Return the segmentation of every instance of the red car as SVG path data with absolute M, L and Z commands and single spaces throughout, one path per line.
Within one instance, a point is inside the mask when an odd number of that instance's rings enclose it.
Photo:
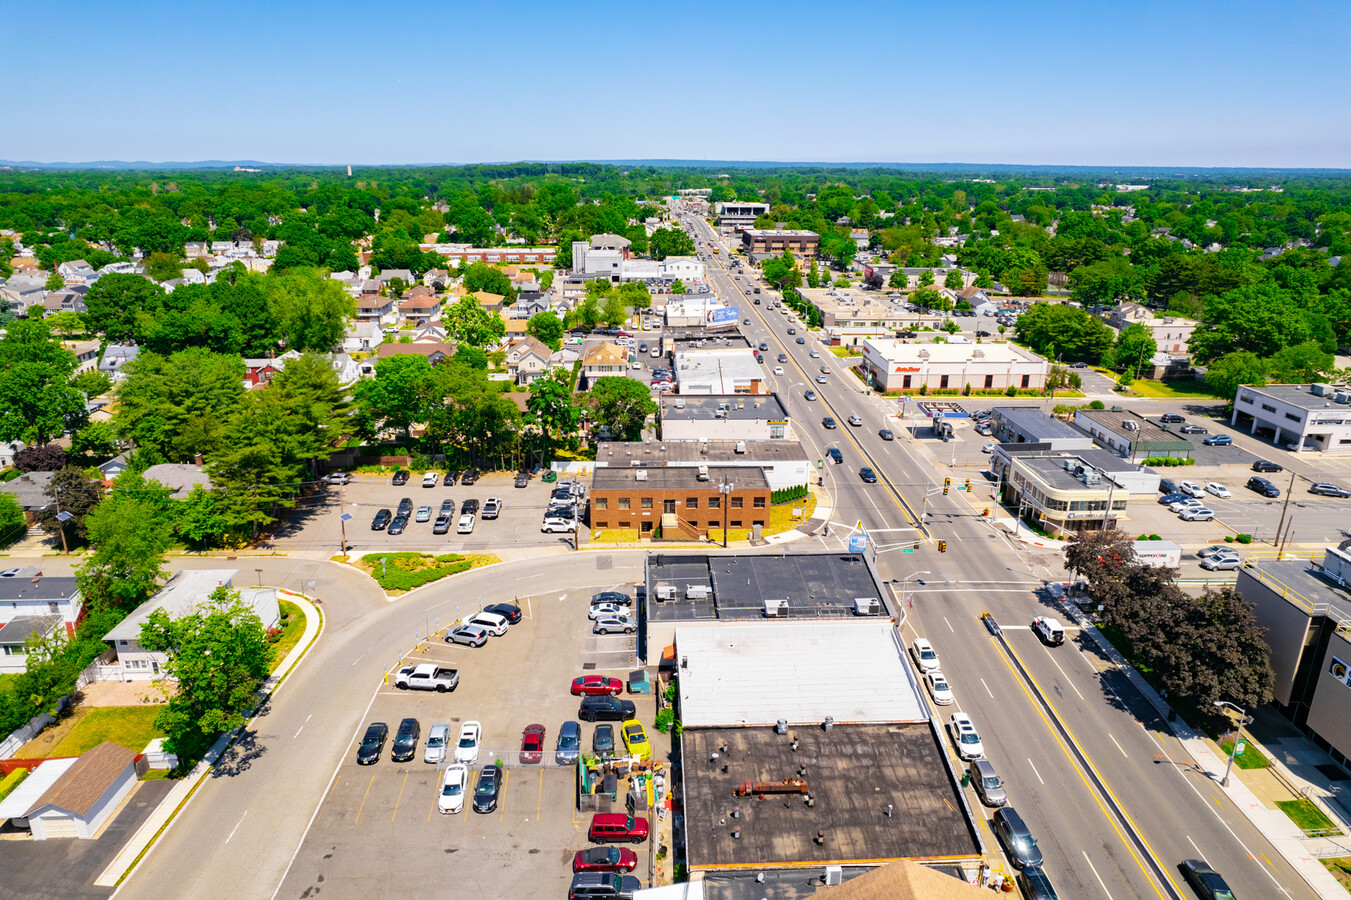
M 601 695 L 608 694 L 612 696 L 620 694 L 623 688 L 623 684 L 619 679 L 596 675 L 587 675 L 574 679 L 571 686 L 571 694 L 576 695 Z
M 636 868 L 637 858 L 635 851 L 624 848 L 606 847 L 602 846 L 576 852 L 573 862 L 573 872 L 630 872 Z
M 520 756 L 521 763 L 540 763 L 542 756 L 546 728 L 541 724 L 531 724 L 526 727 L 523 732 Z

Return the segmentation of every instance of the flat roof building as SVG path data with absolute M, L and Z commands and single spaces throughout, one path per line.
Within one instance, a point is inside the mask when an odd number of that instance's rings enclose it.
M 1018 407 L 1004 406 L 991 409 L 991 433 L 999 442 L 1017 444 L 1049 451 L 1069 451 L 1088 450 L 1093 447 L 1092 437 L 1036 407 Z
M 661 536 L 669 539 L 706 537 L 711 529 L 752 530 L 764 527 L 769 521 L 771 489 L 759 468 L 701 466 L 696 467 L 598 467 L 594 469 L 591 490 L 591 525 L 597 529 L 634 529 L 645 537 Z M 721 490 L 728 484 L 735 485 L 729 494 Z
M 909 309 L 907 304 L 899 295 L 878 293 L 846 288 L 801 288 L 798 293 L 821 313 L 822 325 L 830 335 L 834 345 L 857 346 L 865 339 L 893 338 L 899 331 L 914 330 L 926 326 L 935 327 L 942 321 L 942 316 Z
M 743 249 L 749 254 L 760 254 L 781 255 L 786 252 L 792 252 L 797 258 L 815 258 L 818 254 L 820 238 L 815 232 L 800 230 L 764 230 L 748 229 L 742 232 Z
M 1182 434 L 1166 430 L 1131 411 L 1090 410 L 1080 409 L 1075 412 L 1075 425 L 1092 436 L 1097 443 L 1133 461 L 1156 456 L 1169 456 L 1189 459 L 1192 455 L 1192 443 Z
M 721 466 L 762 470 L 772 490 L 802 487 L 808 484 L 811 477 L 809 457 L 801 444 L 792 440 L 700 440 L 696 441 L 600 442 L 597 446 L 595 468 L 612 467 L 635 468 Z
M 1078 532 L 1111 529 L 1129 520 L 1125 511 L 1131 495 L 1155 498 L 1160 476 L 1148 470 L 1128 463 L 1109 451 L 1094 449 L 1060 453 L 1031 449 L 1035 445 L 997 444 L 991 453 L 991 469 L 998 479 L 1001 501 L 1038 526 L 1054 533 L 1071 535 Z
M 1276 445 L 1300 452 L 1321 452 L 1338 455 L 1351 454 L 1351 386 L 1322 384 L 1278 385 L 1260 387 L 1249 385 L 1239 386 L 1230 423 L 1235 427 L 1247 426 L 1250 433 L 1272 440 Z
M 749 348 L 721 350 L 688 350 L 676 352 L 674 374 L 680 393 L 690 395 L 733 394 L 758 394 L 766 392 L 764 368 L 755 360 L 754 353 Z
M 777 394 L 751 395 L 729 395 L 678 396 L 662 395 L 659 406 L 660 433 L 663 441 L 737 440 L 782 440 L 790 437 L 788 410 Z
M 770 209 L 770 205 L 766 203 L 735 201 L 715 203 L 716 223 L 720 228 L 743 229 L 754 225 L 756 219 L 762 215 L 767 215 Z
M 861 368 L 872 387 L 890 393 L 917 392 L 923 385 L 929 390 L 962 390 L 969 385 L 973 390 L 1042 389 L 1050 364 L 1043 358 L 1011 343 L 959 344 L 953 343 L 911 344 L 884 338 L 864 340 Z

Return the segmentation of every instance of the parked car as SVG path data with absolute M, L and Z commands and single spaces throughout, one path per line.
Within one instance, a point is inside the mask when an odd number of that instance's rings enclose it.
M 394 535 L 402 534 L 405 530 L 408 522 L 408 517 L 403 515 L 398 515 L 391 520 L 386 530 L 387 534 Z
M 1179 514 L 1180 519 L 1184 521 L 1197 522 L 1202 522 L 1213 521 L 1214 517 L 1213 511 L 1205 507 L 1195 507 L 1182 510 Z
M 423 475 L 422 484 L 422 488 L 433 488 L 437 486 L 440 476 L 438 472 L 428 472 Z
M 954 697 L 945 676 L 938 670 L 933 670 L 926 673 L 925 678 L 926 684 L 935 704 L 942 706 L 953 705 Z
M 392 519 L 392 512 L 387 508 L 383 508 L 376 513 L 372 521 L 371 530 L 377 531 L 386 529 Z
M 350 483 L 351 479 L 351 475 L 344 472 L 331 472 L 324 477 L 324 482 L 329 485 L 345 485 Z
M 610 603 L 623 606 L 628 606 L 632 604 L 633 598 L 629 595 L 622 592 L 614 591 L 604 591 L 593 595 L 591 599 L 591 604 L 604 603 Z
M 1166 424 L 1180 424 L 1186 421 L 1183 416 L 1176 414 L 1164 414 L 1160 416 L 1159 422 Z
M 1043 856 L 1029 829 L 1018 813 L 1011 807 L 1006 806 L 996 810 L 991 823 L 991 827 L 1005 850 L 1012 865 L 1019 869 L 1030 866 L 1040 866 L 1043 861 Z
M 480 626 L 492 636 L 501 636 L 507 632 L 510 624 L 505 617 L 495 613 L 486 611 L 480 611 L 467 619 L 465 624 Z
M 1197 554 L 1199 558 L 1204 559 L 1210 556 L 1220 553 L 1234 553 L 1233 549 L 1225 545 L 1211 545 L 1199 550 Z
M 363 765 L 373 764 L 378 761 L 383 751 L 384 745 L 388 735 L 388 725 L 382 722 L 374 722 L 369 725 L 358 748 L 357 755 L 357 763 Z
M 972 785 L 984 804 L 991 807 L 1002 807 L 1008 802 L 1004 784 L 997 774 L 992 764 L 986 759 L 980 758 L 969 762 L 969 772 Z
M 926 638 L 916 638 L 912 644 L 912 654 L 917 665 L 924 672 L 940 670 L 940 657 Z
M 650 743 L 641 722 L 635 719 L 624 721 L 620 729 L 623 742 L 630 757 L 645 760 L 651 759 L 652 752 Z
M 520 760 L 522 764 L 535 764 L 540 762 L 542 758 L 546 729 L 544 725 L 536 723 L 529 725 L 523 730 L 521 743 Z
M 484 612 L 496 614 L 506 619 L 509 624 L 514 625 L 519 623 L 522 619 L 522 611 L 520 607 L 516 605 L 508 603 L 497 603 L 485 607 Z
M 469 775 L 469 770 L 466 765 L 454 764 L 447 767 L 443 776 L 437 802 L 438 812 L 442 814 L 455 814 L 463 810 Z
M 584 696 L 579 706 L 578 718 L 588 722 L 594 722 L 602 720 L 611 721 L 622 721 L 633 718 L 635 711 L 635 706 L 632 701 L 622 700 L 617 697 L 606 695 L 599 696 Z
M 859 470 L 859 476 L 864 483 L 876 483 L 878 479 L 873 469 L 865 466 Z
M 399 469 L 394 474 L 392 478 L 392 485 L 397 486 L 405 485 L 408 481 L 411 473 L 407 470 Z
M 523 471 L 517 473 L 514 479 L 514 488 L 524 488 L 528 486 L 530 479 L 530 473 Z
M 556 743 L 555 754 L 555 762 L 559 765 L 570 765 L 577 762 L 580 755 L 581 735 L 580 726 L 577 722 L 569 720 L 564 722 L 560 729 Z
M 633 634 L 636 630 L 636 621 L 630 617 L 622 616 L 605 616 L 595 620 L 592 628 L 593 634 L 610 634 L 614 633 Z
M 1161 493 L 1166 494 L 1180 493 L 1177 482 L 1171 479 L 1165 478 L 1160 478 L 1159 489 Z
M 1249 479 L 1247 483 L 1248 488 L 1265 496 L 1271 498 L 1275 498 L 1280 496 L 1280 490 L 1270 481 L 1264 478 L 1254 476 Z
M 592 818 L 587 835 L 589 841 L 596 844 L 617 843 L 623 842 L 637 844 L 645 843 L 649 836 L 649 821 L 645 818 L 630 816 L 620 813 L 595 813 Z
M 482 730 L 481 723 L 475 719 L 463 723 L 459 731 L 454 757 L 456 762 L 472 765 L 477 762 L 482 736 Z
M 980 737 L 970 717 L 962 711 L 952 713 L 949 721 L 950 733 L 956 750 L 960 758 L 964 760 L 969 760 L 984 757 L 983 746 Z
M 444 515 L 440 515 L 434 521 L 432 530 L 434 535 L 443 535 L 449 532 L 452 520 L 450 516 Z
M 623 684 L 619 679 L 600 675 L 585 675 L 574 679 L 571 684 L 571 693 L 575 696 L 614 696 L 620 694 L 623 689 Z
M 468 534 L 473 532 L 476 519 L 475 514 L 468 513 L 460 516 L 457 525 L 457 533 L 462 534 Z
M 488 641 L 488 635 L 487 630 L 479 626 L 465 624 L 456 627 L 447 632 L 444 639 L 448 643 L 462 644 L 473 647 L 481 647 Z
M 1194 482 L 1188 481 L 1182 481 L 1178 486 L 1179 492 L 1198 499 L 1204 497 L 1204 488 L 1200 485 Z
M 1028 866 L 1019 872 L 1016 880 L 1023 893 L 1024 900 L 1059 900 L 1058 896 L 1043 868 L 1039 866 Z
M 1205 487 L 1206 492 L 1224 499 L 1230 499 L 1232 495 L 1228 488 L 1217 482 L 1208 482 Z
M 1207 434 L 1207 429 L 1203 426 L 1195 424 L 1186 424 L 1179 429 L 1180 433 L 1187 434 Z
M 1204 439 L 1202 443 L 1208 446 L 1228 446 L 1233 444 L 1232 438 L 1228 435 L 1214 435 Z
M 1186 859 L 1179 866 L 1184 878 L 1203 900 L 1234 900 L 1234 894 L 1222 877 L 1203 860 L 1195 859 Z
M 574 531 L 577 527 L 574 521 L 556 517 L 550 517 L 543 520 L 541 530 L 542 533 L 564 533 Z
M 396 516 L 408 517 L 412 515 L 413 511 L 413 505 L 410 498 L 402 498 L 397 505 Z
M 415 521 L 419 523 L 424 523 L 430 521 L 432 517 L 432 506 L 419 506 L 415 515 Z
M 460 478 L 460 484 L 466 486 L 471 486 L 476 482 L 480 475 L 479 471 L 473 467 L 463 472 Z
M 1310 486 L 1309 493 L 1325 496 L 1341 498 L 1351 498 L 1351 490 L 1336 485 L 1331 483 L 1319 482 Z
M 1273 462 L 1265 460 L 1256 460 L 1251 467 L 1252 471 L 1262 473 L 1275 473 L 1283 471 L 1283 467 Z
M 448 723 L 436 723 L 429 728 L 429 736 L 424 751 L 424 762 L 431 764 L 438 764 L 444 760 L 450 740 L 450 727 Z
M 496 809 L 502 780 L 502 769 L 495 765 L 487 765 L 480 770 L 475 786 L 473 808 L 476 813 L 489 814 Z
M 1171 506 L 1176 503 L 1184 502 L 1191 499 L 1186 495 L 1179 492 L 1173 492 L 1161 496 L 1158 501 L 1160 505 Z
M 398 762 L 407 761 L 413 759 L 420 741 L 420 724 L 417 718 L 409 717 L 401 721 L 395 737 L 391 746 L 391 760 Z
M 474 498 L 465 499 L 461 504 L 460 511 L 463 515 L 467 513 L 476 514 L 479 512 L 480 505 L 478 500 Z
M 603 757 L 608 757 L 614 753 L 615 746 L 613 725 L 607 723 L 595 724 L 593 736 L 593 753 Z
M 1200 563 L 1201 568 L 1213 571 L 1230 571 L 1239 569 L 1241 565 L 1241 559 L 1235 551 L 1226 551 L 1208 556 Z
M 484 503 L 481 514 L 484 519 L 498 519 L 502 506 L 502 502 L 500 498 L 490 497 Z
M 602 846 L 577 851 L 573 859 L 573 872 L 631 872 L 636 868 L 637 857 L 633 850 Z

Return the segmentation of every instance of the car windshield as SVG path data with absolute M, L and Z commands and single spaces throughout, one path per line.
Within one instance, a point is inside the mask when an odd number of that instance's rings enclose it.
M 435 748 L 440 747 L 444 744 L 444 740 L 442 736 L 438 734 L 434 734 L 429 737 L 428 744 L 428 748 Z
M 442 791 L 442 796 L 457 796 L 461 794 L 462 788 L 458 782 L 452 782 L 444 785 Z
M 988 789 L 993 789 L 1001 786 L 999 778 L 996 776 L 988 776 L 982 780 L 983 786 Z
M 920 657 L 924 660 L 937 659 L 937 655 L 936 652 L 929 648 L 922 648 L 920 651 Z
M 960 742 L 966 744 L 972 744 L 979 743 L 979 737 L 974 731 L 968 730 L 962 730 L 960 734 Z
M 482 795 L 488 795 L 494 793 L 495 781 L 496 775 L 490 772 L 485 772 L 480 778 L 476 787 L 476 793 Z
M 362 747 L 368 749 L 378 747 L 382 738 L 377 734 L 367 734 L 363 740 Z
M 935 690 L 940 691 L 944 691 L 948 690 L 948 686 L 945 680 L 940 678 L 932 680 Z
M 471 747 L 475 745 L 476 741 L 472 735 L 466 735 L 461 737 L 458 747 Z
M 579 746 L 579 739 L 574 736 L 565 735 L 560 737 L 559 742 L 559 749 L 571 749 Z

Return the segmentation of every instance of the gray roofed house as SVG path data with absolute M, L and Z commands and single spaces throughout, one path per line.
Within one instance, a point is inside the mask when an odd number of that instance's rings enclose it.
M 14 673 L 26 671 L 26 656 L 25 645 L 30 637 L 45 638 L 51 635 L 61 625 L 62 619 L 61 615 L 51 614 L 49 615 L 22 615 L 11 619 L 0 627 L 0 673 Z
M 46 490 L 53 476 L 53 472 L 29 472 L 11 481 L 0 484 L 0 489 L 13 495 L 20 506 L 24 510 L 30 526 L 36 520 L 37 516 L 53 502 Z
M 107 347 L 99 364 L 99 371 L 108 376 L 114 381 L 120 381 L 126 378 L 124 369 L 127 364 L 139 356 L 140 348 L 133 344 L 122 344 L 114 343 Z
M 171 489 L 173 498 L 180 499 L 190 494 L 194 487 L 199 485 L 209 491 L 212 486 L 211 480 L 202 466 L 171 463 L 166 463 L 148 467 L 142 475 L 146 481 L 155 481 Z
M 631 246 L 631 241 L 623 236 L 609 233 L 604 233 L 591 236 L 590 247 L 594 250 L 616 250 L 627 251 Z

